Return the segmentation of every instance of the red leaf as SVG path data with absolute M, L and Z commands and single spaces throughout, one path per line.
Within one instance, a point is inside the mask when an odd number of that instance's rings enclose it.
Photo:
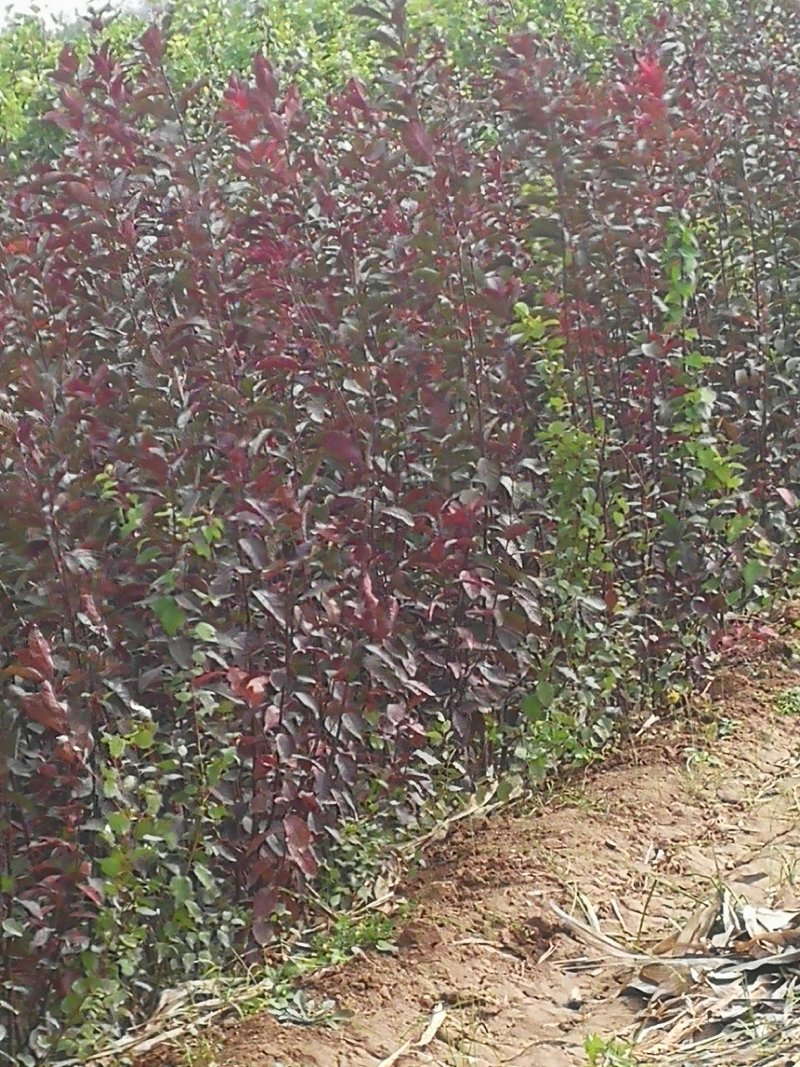
M 221 679 L 227 675 L 223 670 L 210 670 L 195 676 L 191 681 L 192 688 L 200 688 L 209 683 Z
M 14 239 L 9 241 L 3 246 L 6 253 L 16 255 L 22 255 L 30 252 L 33 247 L 32 242 L 27 238 L 23 237 Z
M 59 702 L 49 681 L 44 681 L 40 686 L 38 693 L 22 697 L 20 703 L 26 715 L 34 721 L 60 735 L 67 734 L 69 730 L 66 705 Z
M 274 885 L 261 888 L 257 891 L 253 900 L 253 914 L 256 919 L 261 919 L 268 918 L 274 913 L 278 898 L 278 888 Z
M 243 700 L 251 707 L 257 707 L 262 704 L 269 682 L 269 677 L 264 675 L 252 677 L 245 671 L 237 667 L 230 667 L 227 672 L 228 683 L 236 696 Z
M 164 49 L 162 36 L 158 27 L 153 25 L 145 32 L 141 38 L 141 45 L 147 56 L 154 65 L 158 65 L 162 58 Z
M 509 540 L 518 538 L 528 532 L 529 528 L 528 524 L 525 522 L 519 521 L 511 524 L 503 531 L 503 536 Z
M 311 839 L 311 834 L 306 822 L 296 814 L 289 814 L 284 817 L 283 824 L 286 837 L 287 848 L 291 854 L 307 849 L 309 847 Z
M 284 355 L 267 356 L 255 363 L 255 369 L 261 370 L 294 371 L 299 370 L 301 365 L 298 360 L 293 357 Z
M 61 91 L 61 99 L 65 107 L 72 117 L 77 120 L 82 120 L 84 111 L 85 99 L 83 95 L 77 90 L 68 86 Z
M 247 680 L 249 677 L 248 673 L 239 667 L 230 667 L 227 672 L 227 680 L 229 685 L 236 696 L 245 699 L 246 687 Z
M 290 857 L 305 874 L 311 876 L 316 873 L 317 862 L 310 847 L 311 834 L 306 822 L 296 814 L 290 814 L 284 817 L 283 823 L 286 840 L 287 850 Z
M 492 583 L 478 575 L 464 568 L 459 574 L 459 580 L 465 593 L 470 600 L 474 600 L 481 596 L 484 592 L 492 588 Z
M 364 88 L 360 82 L 355 78 L 351 78 L 347 86 L 347 98 L 349 103 L 356 108 L 369 115 L 370 109 L 364 93 Z
M 370 636 L 379 641 L 385 640 L 392 632 L 399 610 L 399 606 L 395 598 L 391 597 L 382 602 L 376 596 L 373 591 L 372 581 L 369 574 L 365 573 L 362 576 L 362 596 L 359 610 L 355 615 L 355 619 L 366 631 Z
M 103 200 L 99 197 L 85 184 L 81 182 L 67 182 L 64 187 L 64 191 L 77 203 L 87 206 L 99 211 L 105 211 L 106 206 Z
M 278 84 L 272 66 L 261 53 L 257 53 L 254 57 L 253 62 L 253 67 L 256 84 L 259 90 L 269 98 L 273 103 L 278 94 Z
M 77 766 L 84 763 L 84 754 L 76 748 L 69 739 L 65 739 L 56 744 L 53 751 L 55 757 L 72 766 Z
M 257 706 L 262 703 L 265 694 L 270 681 L 269 676 L 261 675 L 252 678 L 248 681 L 245 688 L 246 694 L 246 698 L 252 706 Z
M 69 83 L 79 69 L 79 62 L 76 53 L 71 45 L 65 44 L 61 51 L 58 62 L 58 67 L 53 76 L 56 80 Z
M 265 125 L 269 131 L 278 141 L 283 142 L 287 141 L 287 127 L 283 120 L 277 113 L 270 111 L 264 118 Z
M 238 78 L 232 75 L 228 88 L 223 93 L 224 99 L 230 103 L 234 108 L 240 111 L 244 111 L 248 110 L 250 102 L 249 93 L 246 85 L 241 82 Z
M 99 633 L 107 634 L 107 627 L 98 609 L 93 596 L 87 593 L 82 593 L 80 599 L 81 610 L 86 616 Z
M 665 89 L 665 73 L 656 56 L 650 55 L 637 60 L 638 70 L 637 84 L 640 89 L 656 97 L 663 97 Z
M 434 142 L 419 120 L 414 119 L 405 124 L 401 132 L 403 143 L 414 161 L 420 164 L 429 165 L 433 164 L 435 153 Z
M 243 143 L 249 143 L 258 133 L 260 129 L 260 123 L 256 117 L 247 113 L 238 115 L 230 112 L 226 117 L 226 120 L 233 136 Z
M 99 889 L 87 883 L 78 884 L 78 889 L 90 900 L 99 906 L 101 906 L 103 902 L 103 895 Z
M 55 668 L 49 644 L 37 626 L 33 626 L 28 635 L 27 648 L 24 658 L 29 666 L 38 671 L 44 679 L 52 680 L 55 674 Z
M 360 468 L 364 465 L 361 450 L 353 438 L 345 432 L 331 430 L 323 433 L 320 438 L 320 444 L 329 457 L 342 464 Z

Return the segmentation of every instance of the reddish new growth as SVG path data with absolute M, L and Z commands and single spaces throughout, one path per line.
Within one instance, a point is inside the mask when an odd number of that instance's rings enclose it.
M 666 84 L 665 72 L 661 66 L 657 57 L 651 54 L 636 59 L 638 71 L 636 81 L 636 87 L 641 93 L 655 97 L 662 98 L 665 92 Z

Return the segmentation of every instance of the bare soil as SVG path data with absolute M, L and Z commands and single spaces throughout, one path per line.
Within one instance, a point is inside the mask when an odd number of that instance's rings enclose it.
M 700 901 L 709 899 L 721 882 L 755 902 L 800 909 L 797 881 L 800 838 L 800 718 L 776 712 L 775 697 L 800 682 L 777 656 L 719 676 L 710 708 L 657 727 L 598 769 L 568 783 L 535 810 L 515 809 L 455 826 L 449 837 L 426 852 L 424 868 L 401 887 L 414 909 L 399 934 L 397 956 L 370 952 L 304 986 L 314 1000 L 333 998 L 350 1019 L 338 1027 L 282 1027 L 267 1013 L 216 1030 L 212 1062 L 220 1067 L 377 1067 L 408 1041 L 419 1041 L 437 1003 L 448 1010 L 444 1023 L 430 1042 L 388 1062 L 404 1067 L 423 1064 L 481 1067 L 585 1067 L 587 1035 L 610 1037 L 630 1031 L 641 1004 L 622 995 L 619 967 L 569 970 L 569 961 L 587 954 L 550 911 L 550 899 L 570 911 L 578 890 L 594 905 L 604 930 L 628 944 L 651 944 L 679 928 Z M 176 1052 L 173 1064 L 187 1063 Z

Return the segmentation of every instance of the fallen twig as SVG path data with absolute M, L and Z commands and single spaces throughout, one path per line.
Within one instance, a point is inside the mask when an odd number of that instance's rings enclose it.
M 392 1067 L 404 1056 L 413 1049 L 422 1049 L 428 1046 L 434 1039 L 448 1016 L 448 1011 L 441 1002 L 434 1007 L 427 1025 L 418 1040 L 408 1039 L 397 1049 L 387 1057 L 379 1062 L 375 1067 Z

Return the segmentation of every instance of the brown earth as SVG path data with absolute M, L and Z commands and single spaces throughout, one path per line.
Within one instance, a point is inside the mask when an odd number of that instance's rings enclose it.
M 754 901 L 800 909 L 800 892 L 796 885 L 800 821 L 798 813 L 800 718 L 776 712 L 775 697 L 800 682 L 778 657 L 747 665 L 717 680 L 718 695 L 706 710 L 654 728 L 600 768 L 563 787 L 535 810 L 517 808 L 455 825 L 448 838 L 427 850 L 422 870 L 400 887 L 414 909 L 399 931 L 397 956 L 368 952 L 339 969 L 304 984 L 308 997 L 318 1002 L 331 997 L 350 1019 L 338 1027 L 282 1027 L 266 1012 L 213 1032 L 210 1052 L 194 1060 L 184 1050 L 148 1060 L 149 1066 L 192 1063 L 228 1067 L 409 1067 L 420 1064 L 454 1067 L 586 1067 L 585 1038 L 594 1033 L 606 1038 L 630 1032 L 641 1003 L 621 996 L 621 969 L 607 965 L 568 969 L 587 950 L 560 926 L 548 903 L 553 900 L 570 912 L 580 892 L 594 907 L 605 932 L 628 944 L 650 944 L 674 931 L 721 882 Z M 437 1005 L 447 1014 L 434 1037 L 392 1060 L 393 1053 L 422 1037 Z

